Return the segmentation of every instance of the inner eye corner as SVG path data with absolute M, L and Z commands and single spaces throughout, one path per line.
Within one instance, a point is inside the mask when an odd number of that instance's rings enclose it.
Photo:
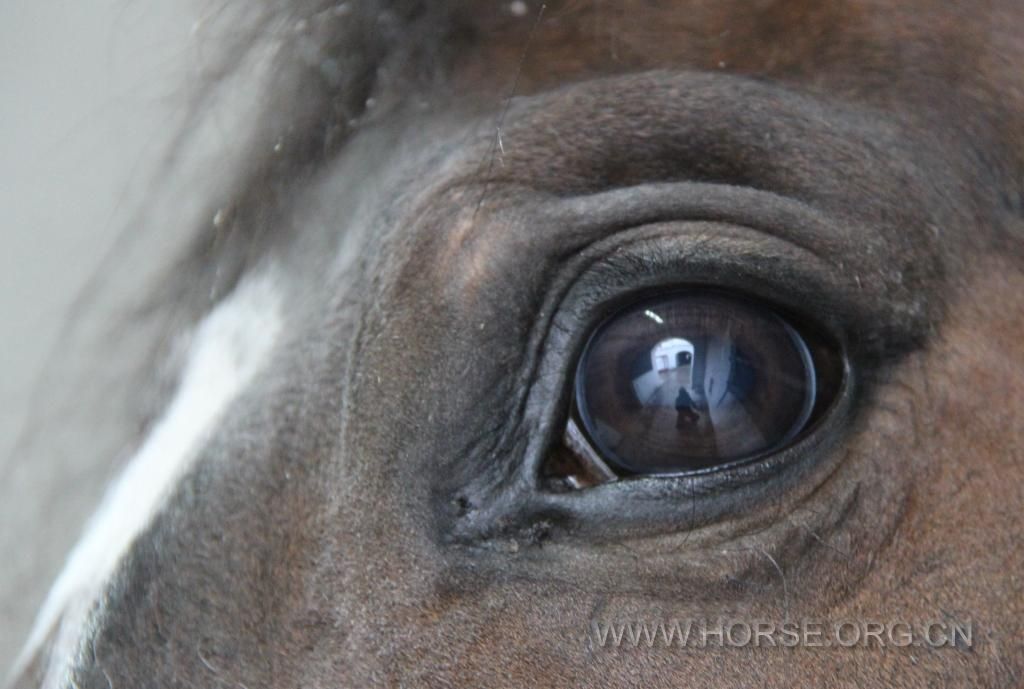
M 808 319 L 757 299 L 712 288 L 689 285 L 634 299 L 593 328 L 573 370 L 569 408 L 562 425 L 563 432 L 541 466 L 543 487 L 555 492 L 575 491 L 619 480 L 714 473 L 772 457 L 811 434 L 833 407 L 846 377 L 846 357 L 840 342 Z

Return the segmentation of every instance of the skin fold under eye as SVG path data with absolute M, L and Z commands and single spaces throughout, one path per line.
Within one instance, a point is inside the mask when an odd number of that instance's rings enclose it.
M 613 315 L 595 330 L 579 361 L 574 388 L 575 401 L 568 434 L 578 452 L 610 477 L 703 472 L 765 456 L 788 446 L 813 424 L 836 396 L 842 376 L 838 351 L 811 328 L 797 327 L 771 307 L 751 300 L 711 289 L 694 288 L 664 294 L 635 303 Z

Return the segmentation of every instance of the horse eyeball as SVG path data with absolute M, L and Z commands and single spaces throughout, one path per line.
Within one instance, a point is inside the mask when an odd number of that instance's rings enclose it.
M 798 329 L 773 308 L 744 298 L 708 289 L 690 289 L 643 300 L 617 312 L 597 328 L 587 344 L 578 365 L 574 390 L 575 404 L 570 425 L 577 423 L 598 456 L 619 476 L 703 472 L 773 454 L 792 443 L 818 419 L 837 395 L 844 371 L 838 349 L 809 328 Z

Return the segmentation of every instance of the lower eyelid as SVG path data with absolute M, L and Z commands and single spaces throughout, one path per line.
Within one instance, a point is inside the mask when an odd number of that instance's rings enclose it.
M 615 534 L 586 534 L 576 531 L 560 536 L 558 526 L 547 532 L 544 548 L 527 557 L 533 577 L 541 567 L 547 580 L 566 580 L 577 591 L 613 592 L 618 595 L 641 591 L 647 600 L 661 599 L 685 606 L 690 591 L 700 600 L 704 613 L 718 604 L 731 605 L 739 601 L 786 607 L 799 604 L 801 599 L 820 600 L 856 590 L 856 582 L 871 568 L 859 548 L 857 532 L 869 527 L 868 509 L 853 468 L 840 461 L 815 482 L 813 489 L 760 502 L 756 508 L 736 513 L 731 519 L 661 532 L 641 527 Z M 492 564 L 513 577 L 519 560 L 497 555 Z M 475 577 L 490 558 L 474 555 Z M 605 518 L 614 518 L 620 511 L 605 511 Z M 550 527 L 550 518 L 544 517 L 545 530 Z

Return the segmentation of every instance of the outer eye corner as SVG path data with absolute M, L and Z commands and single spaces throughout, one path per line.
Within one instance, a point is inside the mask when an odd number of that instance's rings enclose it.
M 770 305 L 713 288 L 687 287 L 638 300 L 614 313 L 594 329 L 575 367 L 572 399 L 562 443 L 544 467 L 545 482 L 559 490 L 576 490 L 619 479 L 714 473 L 771 456 L 806 436 L 830 410 L 846 377 L 846 362 L 839 345 L 813 327 L 788 318 Z

